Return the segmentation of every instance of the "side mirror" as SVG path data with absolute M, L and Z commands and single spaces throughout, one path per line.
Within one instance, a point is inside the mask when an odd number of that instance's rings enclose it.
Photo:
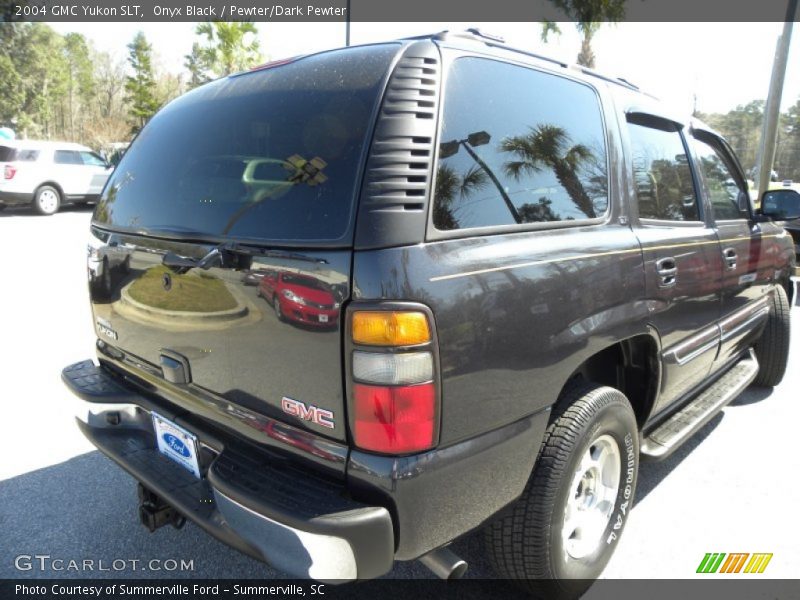
M 786 189 L 782 190 L 771 190 L 764 193 L 761 200 L 761 214 L 779 221 L 791 220 L 800 218 L 800 193 L 792 189 Z

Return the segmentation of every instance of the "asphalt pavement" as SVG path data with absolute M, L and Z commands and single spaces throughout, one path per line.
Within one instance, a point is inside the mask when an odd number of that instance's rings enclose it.
M 86 281 L 86 243 L 91 210 L 68 208 L 53 217 L 40 217 L 23 210 L 0 211 L 0 401 L 3 413 L 0 434 L 0 578 L 87 577 L 133 576 L 138 577 L 280 578 L 286 576 L 223 545 L 188 523 L 181 531 L 166 526 L 151 534 L 138 523 L 136 489 L 133 480 L 90 446 L 73 423 L 70 395 L 60 382 L 61 367 L 95 355 Z M 635 507 L 616 553 L 604 574 L 604 578 L 681 579 L 692 577 L 706 552 L 768 552 L 774 555 L 763 577 L 784 578 L 797 577 L 800 554 L 795 515 L 800 489 L 796 443 L 800 411 L 800 348 L 795 334 L 787 379 L 775 390 L 750 388 L 665 462 L 641 464 Z M 469 562 L 468 577 L 489 578 L 493 574 L 483 555 L 480 531 L 461 538 L 451 548 Z M 398 563 L 388 578 L 431 578 L 432 574 L 418 563 Z M 69 569 L 71 559 L 83 568 Z M 792 312 L 799 328 L 797 306 Z M 26 559 L 38 555 L 49 559 Z

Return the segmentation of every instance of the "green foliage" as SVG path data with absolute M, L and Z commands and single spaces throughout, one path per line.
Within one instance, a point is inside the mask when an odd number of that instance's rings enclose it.
M 261 61 L 261 55 L 256 26 L 250 22 L 205 22 L 196 26 L 195 33 L 202 38 L 202 43 L 195 42 L 190 53 L 185 56 L 185 66 L 190 74 L 189 87 L 195 87 L 212 79 L 224 76 L 253 67 Z
M 721 133 L 735 151 L 748 177 L 755 180 L 754 168 L 757 162 L 763 123 L 765 101 L 761 100 L 754 100 L 745 105 L 740 105 L 727 113 L 716 113 L 712 114 L 696 113 L 697 117 Z M 776 158 L 773 168 L 781 179 L 800 180 L 800 98 L 786 112 L 780 115 L 778 129 Z
M 595 56 L 591 46 L 591 41 L 604 22 L 617 23 L 625 17 L 625 0 L 548 0 L 565 15 L 566 20 L 573 21 L 576 27 L 582 36 L 582 42 L 581 49 L 577 57 L 577 63 L 583 66 L 595 68 Z M 542 41 L 547 42 L 549 33 L 560 34 L 560 29 L 557 24 L 551 21 L 546 21 L 542 24 L 541 37 Z
M 127 45 L 129 52 L 128 61 L 133 74 L 126 78 L 125 88 L 130 106 L 130 112 L 132 119 L 132 129 L 134 133 L 140 130 L 157 111 L 160 105 L 157 95 L 157 88 L 152 61 L 152 46 L 140 30 L 136 35 L 131 43 Z
M 129 132 L 125 120 L 126 107 L 122 97 L 124 74 L 107 53 L 97 53 L 83 35 L 72 33 L 61 36 L 44 23 L 3 23 L 0 27 L 0 126 L 11 126 L 21 138 L 51 138 L 79 141 L 100 149 L 104 142 L 125 140 Z

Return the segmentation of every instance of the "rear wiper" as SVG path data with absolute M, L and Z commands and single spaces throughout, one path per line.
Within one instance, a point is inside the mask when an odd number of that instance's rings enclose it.
M 212 249 L 201 258 L 194 258 L 182 256 L 170 251 L 163 256 L 162 264 L 178 274 L 183 274 L 194 268 L 207 270 L 213 267 L 225 267 L 238 266 L 240 257 L 245 256 L 257 256 L 273 258 L 280 258 L 325 264 L 329 263 L 326 259 L 310 256 L 295 252 L 272 249 L 268 250 L 255 246 L 250 246 L 234 242 L 225 242 Z

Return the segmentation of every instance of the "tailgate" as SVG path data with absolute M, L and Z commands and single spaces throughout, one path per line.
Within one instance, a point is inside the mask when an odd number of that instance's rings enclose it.
M 338 440 L 345 440 L 346 425 L 343 394 L 340 335 L 342 303 L 349 295 L 350 251 L 269 251 L 239 258 L 245 265 L 191 269 L 183 274 L 162 264 L 167 253 L 179 250 L 182 257 L 204 256 L 210 247 L 97 232 L 107 241 L 95 237 L 94 245 L 111 277 L 96 280 L 110 282 L 110 290 L 96 284 L 92 291 L 92 304 L 97 338 L 163 371 L 166 380 L 202 388 L 232 403 Z

